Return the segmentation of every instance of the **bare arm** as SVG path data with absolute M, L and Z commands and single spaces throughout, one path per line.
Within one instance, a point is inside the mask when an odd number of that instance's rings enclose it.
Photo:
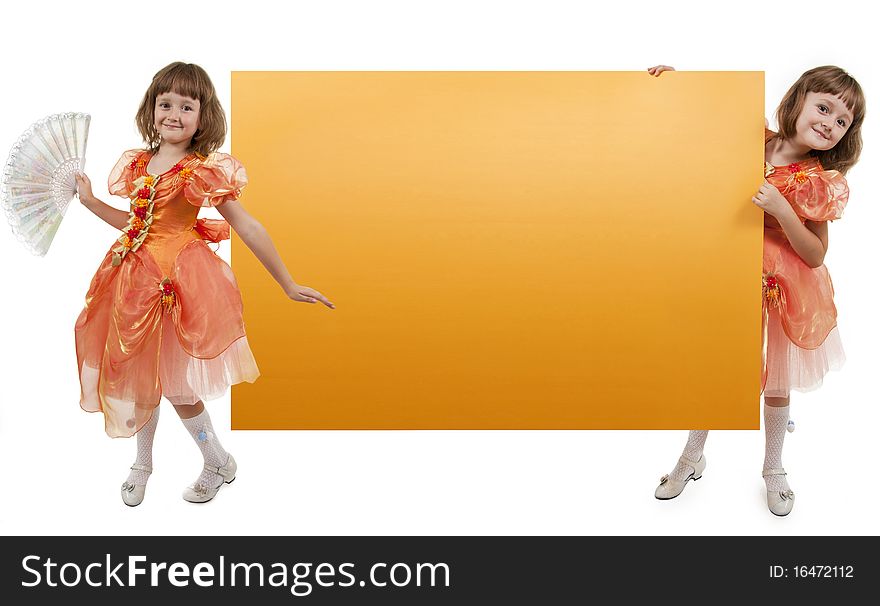
M 238 201 L 229 201 L 217 206 L 217 210 L 221 213 L 245 244 L 254 254 L 290 298 L 299 301 L 314 303 L 320 301 L 332 309 L 336 307 L 319 292 L 308 287 L 297 284 L 290 275 L 264 226 L 246 211 Z
M 806 264 L 813 268 L 818 268 L 823 264 L 828 245 L 828 231 L 827 222 L 815 222 L 809 221 L 802 223 L 794 212 L 778 219 L 791 246 Z
M 82 204 L 97 216 L 116 229 L 121 230 L 125 228 L 128 222 L 130 216 L 129 212 L 117 209 L 105 203 L 98 199 L 93 195 L 90 181 L 85 174 L 80 174 L 76 176 L 78 194 Z

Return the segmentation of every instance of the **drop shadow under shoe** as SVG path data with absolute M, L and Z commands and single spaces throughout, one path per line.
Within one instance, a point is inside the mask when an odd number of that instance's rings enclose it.
M 232 482 L 235 478 L 237 470 L 237 465 L 232 455 L 229 453 L 227 461 L 223 466 L 219 467 L 204 465 L 204 470 L 219 475 L 223 481 L 216 487 L 211 487 L 206 485 L 201 482 L 198 482 L 186 488 L 183 493 L 183 499 L 189 502 L 196 503 L 204 503 L 213 499 L 221 487 Z
M 676 497 L 683 491 L 685 486 L 690 479 L 695 481 L 700 479 L 706 466 L 706 459 L 703 454 L 697 462 L 693 461 L 683 456 L 678 460 L 683 464 L 693 469 L 693 471 L 688 477 L 683 480 L 678 480 L 670 478 L 669 474 L 664 475 L 660 480 L 660 484 L 655 491 L 655 498 L 662 500 L 668 500 Z

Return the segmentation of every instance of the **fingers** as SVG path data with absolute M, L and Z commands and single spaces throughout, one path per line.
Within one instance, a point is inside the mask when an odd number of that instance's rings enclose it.
M 324 295 L 319 292 L 315 291 L 312 295 L 316 298 L 311 301 L 315 302 L 319 301 L 331 309 L 335 309 L 335 305 L 327 299 Z
M 778 191 L 774 186 L 765 180 L 758 190 L 760 195 L 768 196 L 772 195 L 774 191 Z
M 673 67 L 665 65 L 659 65 L 648 68 L 648 73 L 653 76 L 659 76 L 662 72 L 667 71 L 676 71 Z
M 319 299 L 321 303 L 322 303 L 326 306 L 331 309 L 335 309 L 335 305 L 322 295 L 321 295 Z
M 335 309 L 335 305 L 324 296 L 324 295 L 317 291 L 308 287 L 304 287 L 298 292 L 296 294 L 295 300 L 314 304 L 315 303 L 320 302 L 331 309 Z

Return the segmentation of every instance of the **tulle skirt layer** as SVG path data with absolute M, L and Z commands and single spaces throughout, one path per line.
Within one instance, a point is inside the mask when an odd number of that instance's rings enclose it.
M 803 392 L 811 391 L 821 386 L 825 375 L 830 371 L 840 369 L 845 361 L 845 355 L 837 327 L 832 328 L 822 343 L 814 349 L 805 349 L 797 346 L 789 339 L 784 330 L 778 309 L 769 310 L 767 330 L 767 374 L 764 395 L 772 397 L 787 397 L 792 390 Z

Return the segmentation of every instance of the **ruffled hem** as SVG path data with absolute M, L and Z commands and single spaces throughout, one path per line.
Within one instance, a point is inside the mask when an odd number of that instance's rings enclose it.
M 832 328 L 825 340 L 815 349 L 804 349 L 795 345 L 785 334 L 778 311 L 774 309 L 770 312 L 768 320 L 767 367 L 767 377 L 763 395 L 770 397 L 788 397 L 791 391 L 808 392 L 818 389 L 822 385 L 825 375 L 829 372 L 841 369 L 846 359 L 837 327 Z
M 205 359 L 196 358 L 186 353 L 176 336 L 174 324 L 167 315 L 163 325 L 163 338 L 160 356 L 160 380 L 163 396 L 175 405 L 192 405 L 201 400 L 217 399 L 225 394 L 229 386 L 243 382 L 253 383 L 260 374 L 246 337 L 242 337 L 233 342 L 228 348 L 215 358 Z
M 253 383 L 260 374 L 246 337 L 239 338 L 217 357 L 209 359 L 201 359 L 190 356 L 181 346 L 172 320 L 167 315 L 162 326 L 162 342 L 159 369 L 161 395 L 175 405 L 193 405 L 200 401 L 216 399 L 223 396 L 231 385 L 243 382 Z M 138 386 L 121 383 L 114 386 L 115 396 L 100 388 L 101 377 L 99 369 L 88 365 L 83 365 L 80 374 L 82 393 L 80 405 L 87 412 L 104 412 L 105 430 L 110 437 L 131 437 L 149 421 L 160 400 L 139 402 L 133 393 Z

